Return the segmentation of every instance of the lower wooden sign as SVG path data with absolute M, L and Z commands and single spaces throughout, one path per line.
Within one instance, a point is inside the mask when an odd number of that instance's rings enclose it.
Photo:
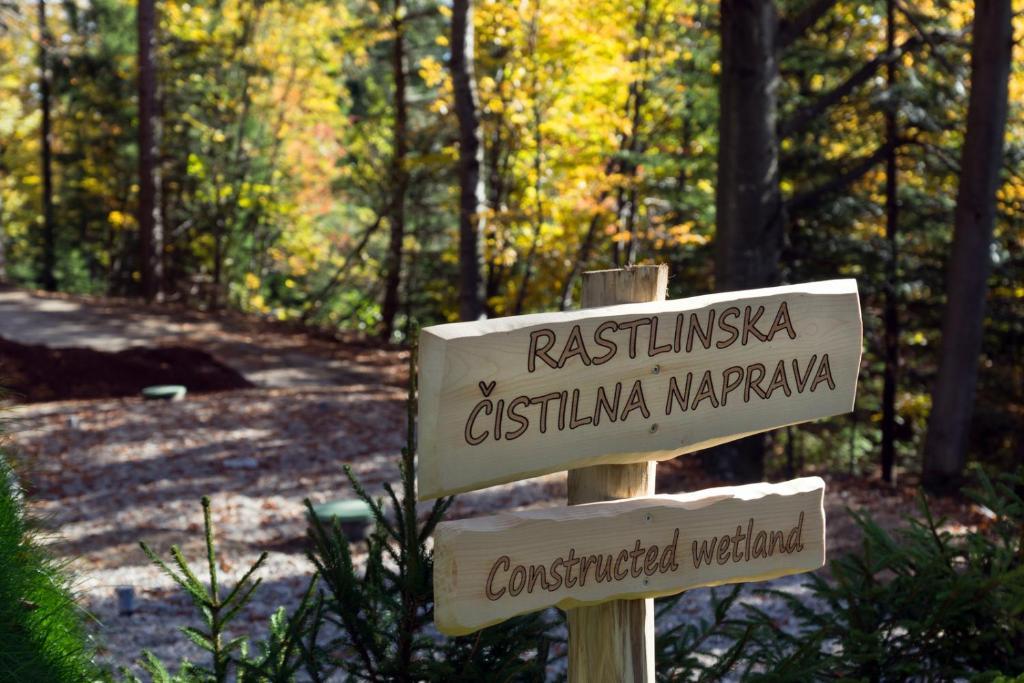
M 814 476 L 777 484 L 762 483 L 713 489 L 678 495 L 665 495 L 513 513 L 441 523 L 436 530 L 434 554 L 435 623 L 443 634 L 464 635 L 514 616 L 553 606 L 570 608 L 612 600 L 657 597 L 697 587 L 761 580 L 817 569 L 825 562 L 824 481 Z

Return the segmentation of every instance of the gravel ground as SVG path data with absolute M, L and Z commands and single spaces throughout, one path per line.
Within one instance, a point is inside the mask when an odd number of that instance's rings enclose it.
M 197 652 L 175 629 L 189 621 L 189 605 L 167 577 L 147 561 L 137 544 L 140 539 L 165 555 L 171 544 L 181 544 L 187 558 L 203 558 L 200 497 L 210 493 L 224 577 L 238 577 L 264 550 L 270 554 L 261 574 L 264 582 L 242 621 L 260 628 L 277 605 L 295 603 L 313 570 L 303 553 L 305 529 L 303 499 L 308 497 L 315 503 L 354 495 L 341 467 L 348 463 L 371 493 L 383 493 L 383 482 L 397 484 L 397 459 L 404 435 L 404 392 L 390 387 L 355 385 L 342 388 L 252 390 L 196 396 L 182 402 L 158 403 L 130 399 L 52 403 L 16 407 L 7 425 L 23 463 L 33 509 L 54 533 L 49 542 L 54 553 L 70 561 L 84 606 L 98 618 L 93 629 L 110 663 L 130 664 L 145 647 L 169 662 Z M 559 475 L 460 497 L 454 514 L 462 515 L 532 505 L 565 491 Z M 117 616 L 115 587 L 134 586 L 137 611 L 130 617 Z
M 0 288 L 0 336 L 24 344 L 40 344 L 52 347 L 85 346 L 96 350 L 114 352 L 137 346 L 181 346 L 197 348 L 212 354 L 242 374 L 256 386 L 292 388 L 384 383 L 401 385 L 405 374 L 404 353 L 354 344 L 338 344 L 229 312 L 205 313 L 170 305 L 146 307 L 137 301 L 88 297 Z
M 257 389 L 192 397 L 181 403 L 156 403 L 130 399 L 55 403 L 16 407 L 8 427 L 24 460 L 34 509 L 56 533 L 49 542 L 53 551 L 70 561 L 84 605 L 96 618 L 93 629 L 106 662 L 128 666 L 147 648 L 169 663 L 199 653 L 176 629 L 192 620 L 191 606 L 174 584 L 146 559 L 137 544 L 141 539 L 165 555 L 171 543 L 181 544 L 187 558 L 202 560 L 200 496 L 210 493 L 221 556 L 220 569 L 226 581 L 241 574 L 265 549 L 270 555 L 261 573 L 264 582 L 242 620 L 242 631 L 263 634 L 268 617 L 277 606 L 295 604 L 313 570 L 302 551 L 305 531 L 303 499 L 309 497 L 314 503 L 353 495 L 341 467 L 349 463 L 371 492 L 380 492 L 384 482 L 397 483 L 397 457 L 404 433 L 404 393 L 397 388 L 357 385 L 340 388 Z M 458 496 L 451 515 L 459 517 L 519 508 L 561 504 L 565 494 L 563 473 Z M 658 625 L 666 629 L 680 619 L 710 618 L 707 591 L 696 590 L 684 597 L 677 610 Z M 118 616 L 115 587 L 133 586 L 137 605 L 132 616 Z M 785 626 L 789 617 L 784 607 L 750 595 Z M 800 577 L 788 577 L 770 583 L 791 591 L 799 591 Z

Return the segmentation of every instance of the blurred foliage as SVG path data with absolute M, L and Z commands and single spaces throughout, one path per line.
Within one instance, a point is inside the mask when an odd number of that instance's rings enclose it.
M 85 615 L 74 601 L 69 578 L 61 565 L 46 554 L 42 548 L 36 523 L 26 515 L 23 496 L 13 470 L 0 452 L 0 644 L 0 680 L 30 683 L 73 683 L 93 680 L 98 673 L 92 662 L 91 647 L 86 638 L 84 626 Z

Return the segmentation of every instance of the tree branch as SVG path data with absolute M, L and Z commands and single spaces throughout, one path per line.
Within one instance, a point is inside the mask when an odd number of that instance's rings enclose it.
M 874 152 L 857 160 L 844 171 L 818 186 L 807 191 L 793 196 L 786 203 L 786 210 L 791 215 L 798 213 L 817 203 L 822 198 L 842 190 L 864 176 L 876 165 L 881 162 L 893 147 L 897 147 L 905 141 L 900 140 L 895 143 L 889 142 L 879 146 Z
M 326 298 L 342 281 L 351 266 L 356 260 L 373 235 L 380 227 L 385 212 L 380 212 L 372 223 L 365 228 L 360 239 L 329 280 L 313 297 L 306 302 L 305 309 L 300 317 L 300 322 L 304 324 L 317 312 Z
M 872 77 L 882 66 L 898 59 L 904 54 L 912 51 L 922 44 L 921 37 L 911 37 L 891 51 L 884 52 L 864 64 L 842 83 L 820 96 L 817 100 L 795 112 L 779 124 L 778 131 L 779 138 L 786 138 L 803 131 L 806 126 L 832 106 L 837 104 Z
M 786 49 L 797 40 L 836 4 L 838 0 L 812 0 L 809 4 L 795 15 L 790 18 L 784 18 L 780 20 L 777 41 L 777 47 L 781 51 Z
M 895 2 L 895 6 L 904 16 L 912 26 L 920 38 L 927 42 L 931 48 L 932 54 L 942 67 L 950 73 L 955 75 L 956 71 L 953 66 L 941 53 L 938 49 L 938 42 L 933 35 L 926 30 L 920 22 L 919 17 L 901 2 Z

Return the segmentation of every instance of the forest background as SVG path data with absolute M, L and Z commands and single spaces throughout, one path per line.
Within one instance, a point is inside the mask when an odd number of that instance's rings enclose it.
M 856 412 L 846 416 L 725 445 L 709 463 L 729 478 L 748 479 L 815 466 L 890 480 L 907 473 L 941 489 L 957 485 L 969 459 L 996 469 L 1024 460 L 1024 13 L 1009 0 L 846 1 L 842 0 L 593 0 L 381 0 L 138 0 L 1 0 L 0 5 L 0 280 L 81 294 L 143 297 L 214 309 L 229 306 L 266 317 L 408 343 L 417 325 L 572 307 L 584 270 L 663 261 L 671 266 L 670 297 L 847 276 L 858 279 L 864 312 L 865 354 Z

